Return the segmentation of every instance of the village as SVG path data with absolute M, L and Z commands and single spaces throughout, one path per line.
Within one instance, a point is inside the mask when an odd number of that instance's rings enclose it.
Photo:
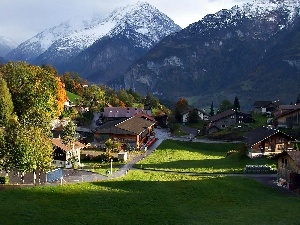
M 78 171 L 88 171 L 81 176 L 90 177 L 87 181 L 105 180 L 112 177 L 112 168 L 106 170 L 106 175 L 91 175 L 85 165 L 84 160 L 102 157 L 102 162 L 123 162 L 127 163 L 133 160 L 130 156 L 134 151 L 141 159 L 152 152 L 164 140 L 168 139 L 197 142 L 236 142 L 243 142 L 247 149 L 246 155 L 250 158 L 268 156 L 277 157 L 277 178 L 278 184 L 287 187 L 292 191 L 300 188 L 300 160 L 300 153 L 297 139 L 286 133 L 281 129 L 294 129 L 299 127 L 299 119 L 300 105 L 281 105 L 276 102 L 268 101 L 258 101 L 253 104 L 253 114 L 265 117 L 266 125 L 252 129 L 247 129 L 243 139 L 236 138 L 236 140 L 209 139 L 195 128 L 189 127 L 189 117 L 191 113 L 197 112 L 199 120 L 206 123 L 205 131 L 208 136 L 229 129 L 240 129 L 249 128 L 249 124 L 255 123 L 251 113 L 244 113 L 237 109 L 230 109 L 212 116 L 204 110 L 193 108 L 183 112 L 181 127 L 187 132 L 182 136 L 174 135 L 170 132 L 168 115 L 152 116 L 151 107 L 140 108 L 128 107 L 105 107 L 103 113 L 95 112 L 89 126 L 76 126 L 76 134 L 77 140 L 71 145 L 65 144 L 61 138 L 63 129 L 71 120 L 53 120 L 51 124 L 53 151 L 52 172 L 46 174 L 41 172 L 36 175 L 29 173 L 23 176 L 15 171 L 10 171 L 10 184 L 33 184 L 38 185 L 62 182 L 64 169 L 66 176 L 72 174 L 76 175 L 78 180 Z M 249 173 L 251 167 L 253 173 L 263 173 L 262 167 L 247 165 L 244 172 Z M 65 103 L 65 109 L 84 110 L 68 99 Z M 131 167 L 123 167 L 123 173 L 119 172 L 119 176 L 125 175 Z M 122 165 L 114 171 L 122 170 Z M 268 174 L 270 168 L 266 168 Z M 110 146 L 108 140 L 112 141 Z M 85 111 L 90 110 L 85 107 Z M 5 176 L 5 171 L 1 172 Z

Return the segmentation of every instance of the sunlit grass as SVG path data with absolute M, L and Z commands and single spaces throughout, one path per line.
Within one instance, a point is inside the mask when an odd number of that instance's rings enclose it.
M 242 173 L 247 164 L 264 164 L 273 165 L 275 161 L 263 158 L 257 159 L 251 159 L 238 153 L 227 156 L 227 152 L 230 150 L 240 150 L 243 144 L 239 143 L 208 143 L 186 142 L 167 140 L 165 140 L 154 153 L 141 161 L 136 166 L 136 168 L 169 171 L 185 172 L 204 173 Z

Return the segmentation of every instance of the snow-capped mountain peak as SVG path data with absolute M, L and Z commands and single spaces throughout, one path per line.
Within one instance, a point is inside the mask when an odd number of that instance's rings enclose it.
M 169 18 L 147 3 L 139 2 L 136 4 L 122 7 L 115 10 L 105 18 L 95 15 L 89 19 L 73 18 L 64 22 L 59 25 L 43 31 L 20 45 L 13 51 L 7 55 L 7 58 L 12 59 L 19 59 L 31 61 L 45 53 L 51 51 L 52 56 L 56 54 L 72 57 L 90 46 L 96 41 L 105 36 L 115 36 L 126 30 L 133 30 L 142 36 L 137 38 L 137 45 L 149 48 L 164 37 L 173 32 L 179 31 L 181 28 L 177 25 Z

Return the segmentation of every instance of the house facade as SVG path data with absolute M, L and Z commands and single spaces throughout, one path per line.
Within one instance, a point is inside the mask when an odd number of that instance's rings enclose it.
M 253 112 L 255 113 L 266 114 L 268 112 L 272 113 L 277 109 L 278 105 L 276 102 L 268 101 L 255 101 L 253 105 Z
M 233 109 L 229 109 L 221 113 L 219 113 L 209 118 L 210 122 L 210 123 L 207 128 L 215 126 L 216 127 L 219 129 L 225 129 L 229 127 L 237 124 L 250 123 L 254 122 L 253 118 L 252 120 L 252 115 L 250 114 L 243 113 L 239 111 Z
M 134 116 L 128 119 L 122 119 L 108 122 L 101 126 L 96 128 L 93 130 L 95 139 L 104 147 L 104 144 L 109 138 L 118 140 L 124 148 L 128 148 L 139 149 L 155 138 L 154 129 L 155 121 Z
M 283 113 L 279 114 L 276 115 L 275 120 L 278 127 L 293 128 L 299 128 L 300 126 L 300 105 L 297 105 L 297 107 L 292 109 L 293 110 L 284 111 Z
M 300 151 L 284 151 L 282 154 L 278 155 L 277 162 L 277 172 L 278 180 L 280 179 L 284 179 L 289 185 L 289 189 L 291 190 L 300 189 Z
M 261 127 L 253 130 L 245 136 L 245 143 L 247 147 L 248 151 L 248 156 L 251 158 L 262 155 L 277 154 L 278 154 L 284 151 L 293 149 L 294 147 L 294 143 L 293 143 L 296 139 L 286 134 L 279 130 L 270 128 L 268 127 Z
M 65 145 L 62 140 L 61 138 L 53 138 L 52 141 L 54 151 L 53 156 L 53 160 L 52 164 L 56 167 L 65 168 L 70 168 L 74 167 L 72 162 L 74 159 L 79 166 L 80 164 L 80 155 L 81 149 L 85 147 L 85 145 L 77 141 L 73 142 L 75 143 L 71 145 Z

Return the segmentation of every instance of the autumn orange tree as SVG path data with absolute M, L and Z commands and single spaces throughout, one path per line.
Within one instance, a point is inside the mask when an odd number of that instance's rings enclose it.
M 180 98 L 182 99 L 179 99 L 176 103 L 174 111 L 174 115 L 177 121 L 177 122 L 181 122 L 182 120 L 182 114 L 189 109 L 188 101 L 184 98 Z

